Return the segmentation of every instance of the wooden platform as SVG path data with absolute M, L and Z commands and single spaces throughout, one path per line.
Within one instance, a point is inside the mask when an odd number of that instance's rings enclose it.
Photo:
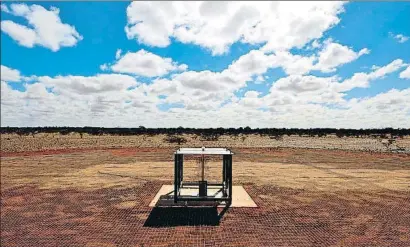
M 226 207 L 224 202 L 219 203 L 213 202 L 192 202 L 194 201 L 186 202 L 178 202 L 176 205 L 173 200 L 173 195 L 174 185 L 163 185 L 149 205 L 150 207 L 163 206 L 211 206 Z M 249 195 L 242 186 L 233 186 L 233 195 L 231 207 L 252 208 L 257 206 Z M 189 187 L 181 189 L 181 195 L 187 195 L 198 196 L 198 188 Z M 208 195 L 215 195 L 215 197 L 221 197 L 222 193 L 218 188 L 214 188 L 211 186 L 209 186 L 207 192 Z

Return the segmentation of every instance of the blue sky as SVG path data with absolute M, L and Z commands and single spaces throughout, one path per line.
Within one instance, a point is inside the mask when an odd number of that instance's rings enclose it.
M 1 15 L 2 27 L 1 37 L 2 91 L 2 126 L 70 125 L 128 126 L 168 127 L 184 125 L 188 127 L 237 127 L 241 126 L 264 127 L 410 127 L 409 106 L 410 21 L 410 2 L 396 2 L 307 3 L 306 9 L 294 3 L 262 3 L 242 2 L 240 7 L 213 6 L 205 3 L 171 3 L 169 7 L 156 2 L 31 2 L 27 3 L 3 3 Z M 337 105 L 346 110 L 338 110 L 327 105 Z M 358 112 L 370 118 L 364 120 Z M 391 100 L 399 98 L 399 104 Z

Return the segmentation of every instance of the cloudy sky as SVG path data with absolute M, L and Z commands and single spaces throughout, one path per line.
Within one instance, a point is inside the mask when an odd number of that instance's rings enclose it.
M 291 127 L 376 128 L 383 127 L 410 128 L 410 2 L 289 2 L 57 2 L 1 3 L 1 126 L 53 126 L 152 127 Z

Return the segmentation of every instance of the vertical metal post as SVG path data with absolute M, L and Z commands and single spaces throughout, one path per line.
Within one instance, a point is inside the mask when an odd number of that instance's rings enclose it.
M 227 187 L 226 172 L 227 168 L 226 170 L 227 156 L 225 155 L 223 155 L 223 163 L 222 178 L 223 190 L 223 194 L 226 198 L 227 194 Z
M 179 163 L 178 159 L 179 155 L 177 154 L 175 154 L 174 157 L 174 201 L 176 204 L 177 200 L 178 193 L 179 187 L 178 189 L 179 181 L 178 175 L 179 173 Z
M 201 172 L 202 176 L 200 177 L 202 177 L 201 181 L 204 181 L 204 170 L 205 160 L 204 155 L 203 153 L 201 158 L 202 168 L 202 174 Z
M 225 181 L 225 164 L 226 160 L 225 162 L 226 159 L 224 154 L 223 156 L 223 160 L 222 164 L 223 162 L 222 167 L 222 183 L 226 182 Z
M 233 203 L 232 202 L 232 155 L 228 155 L 228 172 L 229 188 L 229 204 Z
M 181 153 L 179 158 L 180 168 L 180 175 L 179 179 L 180 177 L 180 182 L 179 186 L 181 187 L 183 178 L 183 156 Z

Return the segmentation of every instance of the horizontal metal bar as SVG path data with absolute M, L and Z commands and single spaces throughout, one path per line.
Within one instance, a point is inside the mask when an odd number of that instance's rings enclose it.
M 183 185 L 184 186 L 188 186 L 199 185 L 199 182 L 183 182 L 182 186 Z M 207 183 L 208 186 L 223 186 L 223 184 L 221 183 Z
M 180 148 L 174 152 L 176 153 L 174 154 L 199 154 L 218 155 L 233 155 L 233 153 L 231 150 L 224 148 L 203 148 L 205 149 L 199 148 Z
M 178 196 L 177 201 L 228 201 L 231 199 L 227 197 L 218 198 L 212 197 L 194 197 Z

